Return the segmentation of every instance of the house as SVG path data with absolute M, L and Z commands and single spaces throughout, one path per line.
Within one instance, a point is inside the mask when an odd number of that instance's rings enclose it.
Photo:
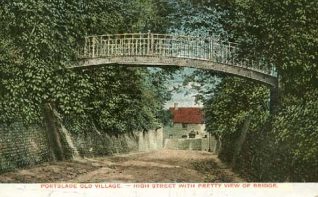
M 166 129 L 166 134 L 167 138 L 203 138 L 207 136 L 207 134 L 205 130 L 204 117 L 203 111 L 202 108 L 196 107 L 179 107 L 176 103 L 173 108 L 168 109 L 171 111 L 172 117 L 172 123 L 173 123 L 170 128 Z

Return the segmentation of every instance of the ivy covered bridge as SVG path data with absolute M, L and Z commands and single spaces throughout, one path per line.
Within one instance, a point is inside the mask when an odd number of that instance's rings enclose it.
M 238 57 L 238 53 L 239 49 L 236 43 L 228 42 L 224 42 L 214 37 L 198 37 L 148 33 L 138 33 L 118 34 L 91 36 L 85 37 L 85 43 L 79 54 L 80 61 L 72 67 L 82 67 L 112 64 L 147 66 L 175 66 L 190 67 L 211 70 L 236 76 L 246 78 L 263 83 L 272 87 L 276 87 L 277 83 L 277 78 L 275 69 L 272 65 L 262 62 L 258 62 Z

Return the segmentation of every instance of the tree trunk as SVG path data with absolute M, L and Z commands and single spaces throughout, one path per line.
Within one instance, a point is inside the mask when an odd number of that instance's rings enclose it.
M 56 160 L 61 161 L 65 159 L 62 143 L 61 145 L 61 138 L 56 122 L 52 106 L 50 103 L 46 103 L 44 106 L 44 118 L 46 126 L 47 133 L 48 135 L 49 147 L 53 160 Z
M 216 139 L 216 144 L 213 151 L 215 152 L 213 153 L 219 154 L 221 152 L 222 148 L 222 140 L 221 136 L 217 136 Z
M 251 115 L 248 115 L 245 119 L 243 124 L 240 137 L 237 139 L 234 151 L 232 162 L 232 168 L 235 168 L 236 166 L 237 159 L 240 154 L 242 147 L 246 139 L 246 138 L 249 128 L 251 121 Z

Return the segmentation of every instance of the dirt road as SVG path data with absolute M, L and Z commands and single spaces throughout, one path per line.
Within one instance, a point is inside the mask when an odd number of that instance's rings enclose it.
M 0 179 L 0 183 L 30 183 L 53 182 L 131 182 L 240 182 L 244 181 L 235 174 L 217 159 L 216 155 L 206 152 L 174 150 L 162 150 L 154 152 L 129 154 L 95 158 L 86 158 L 74 161 L 58 162 L 54 162 L 46 163 L 35 166 L 29 168 L 1 174 Z

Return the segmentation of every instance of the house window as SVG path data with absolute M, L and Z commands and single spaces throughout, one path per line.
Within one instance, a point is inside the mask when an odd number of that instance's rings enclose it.
M 182 127 L 183 129 L 187 129 L 188 124 L 184 123 L 182 123 Z

